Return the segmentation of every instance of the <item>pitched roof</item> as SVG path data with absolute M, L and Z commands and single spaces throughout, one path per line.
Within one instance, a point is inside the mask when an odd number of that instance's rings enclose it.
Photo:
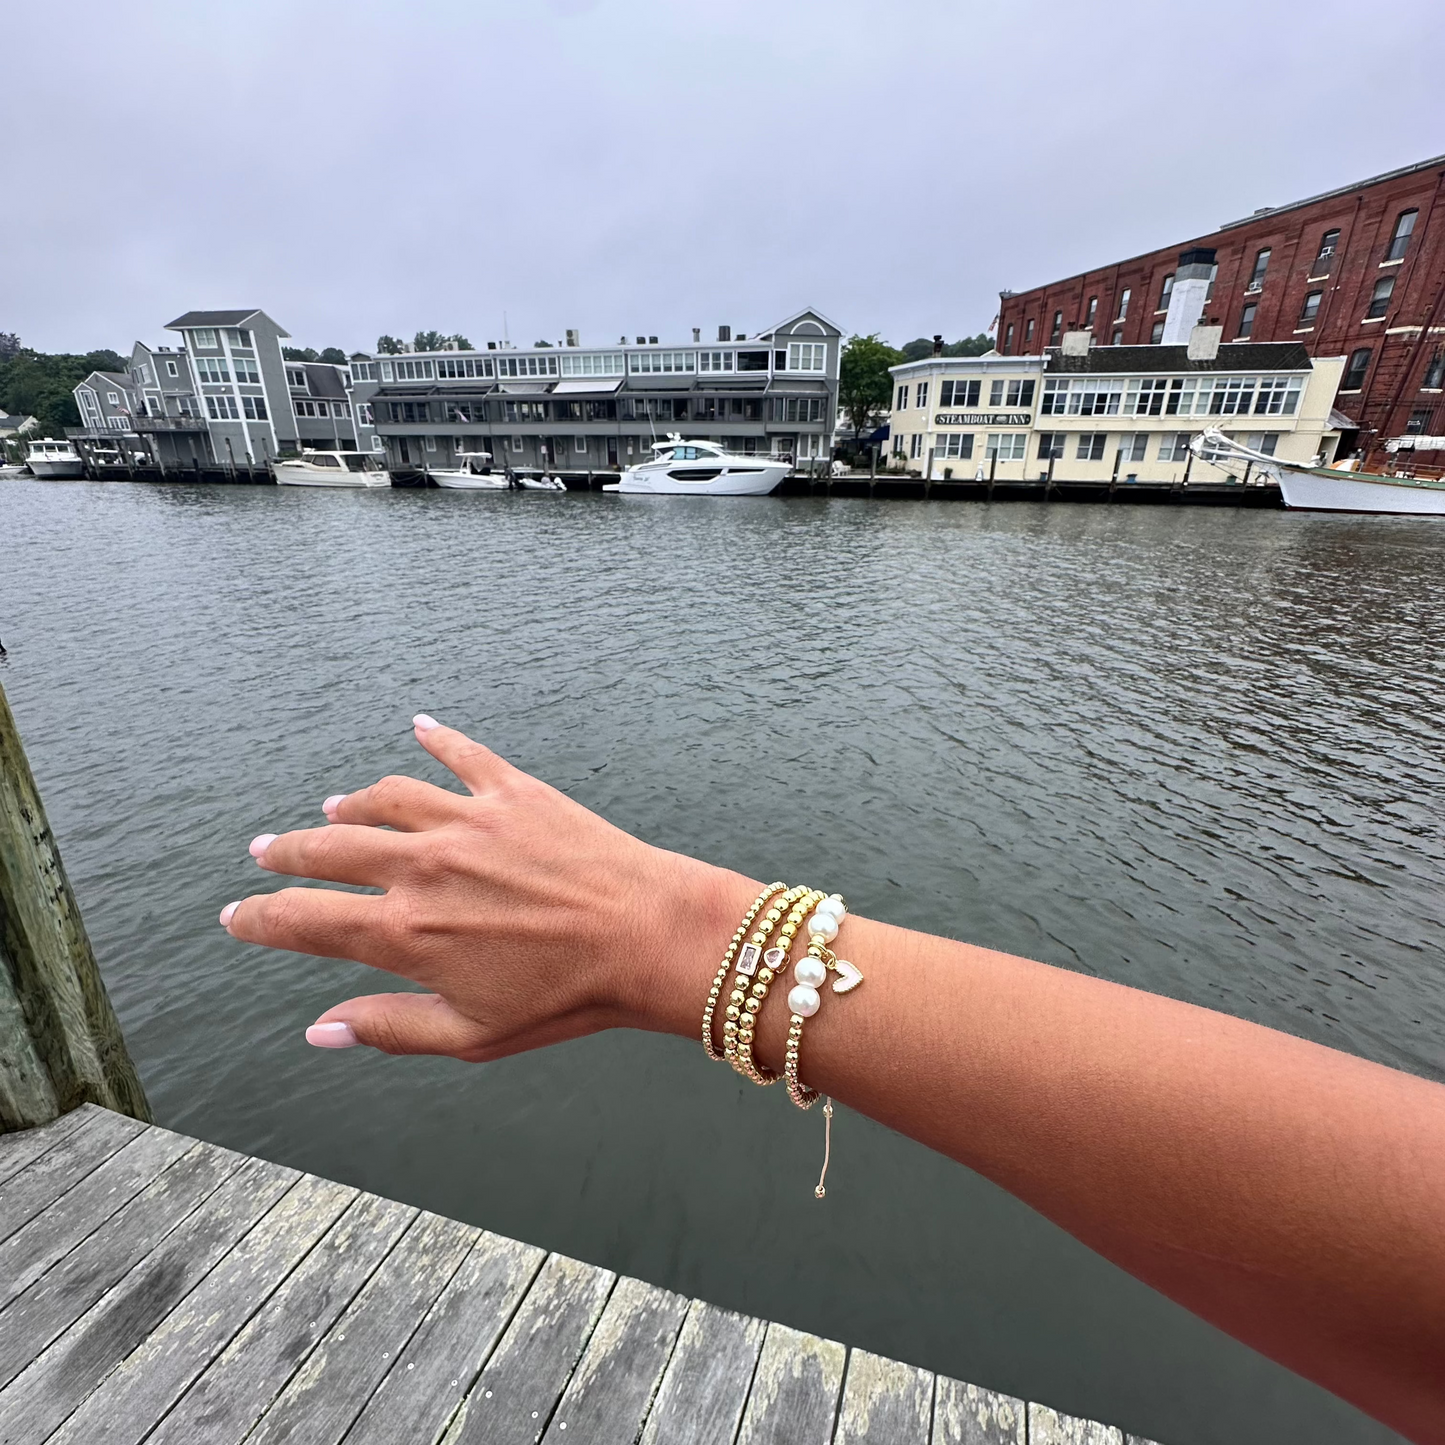
M 1213 360 L 1189 360 L 1185 345 L 1153 345 L 1093 347 L 1083 356 L 1066 356 L 1051 347 L 1048 352 L 1047 372 L 1054 373 L 1112 374 L 1119 373 L 1246 371 L 1283 371 L 1312 369 L 1309 352 L 1302 344 L 1293 342 L 1269 343 L 1224 343 Z
M 165 329 L 182 330 L 200 327 L 234 327 L 243 325 L 257 316 L 264 314 L 258 307 L 239 310 L 189 311 L 166 325 Z M 289 333 L 278 327 L 280 336 L 289 337 Z
M 312 397 L 345 400 L 347 393 L 337 368 L 331 363 L 301 363 L 308 380 L 308 392 Z M 298 363 L 288 363 L 294 367 Z

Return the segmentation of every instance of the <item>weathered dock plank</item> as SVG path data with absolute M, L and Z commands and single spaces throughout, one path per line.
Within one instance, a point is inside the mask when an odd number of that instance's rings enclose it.
M 1027 1405 L 1020 1399 L 999 1394 L 940 1375 L 936 1379 L 932 1445 L 1027 1445 Z
M 766 1323 L 693 1300 L 654 1400 L 640 1445 L 731 1445 L 737 1434 L 766 1331 Z
M 187 1445 L 203 1439 L 209 1445 L 225 1445 L 242 1439 L 273 1403 L 317 1343 L 364 1284 L 416 1214 L 412 1207 L 362 1194 L 355 1199 L 285 1283 L 195 1381 L 147 1440 L 149 1445 Z
M 845 1346 L 773 1323 L 768 1326 L 738 1438 L 738 1445 L 828 1445 L 832 1438 L 839 1395 L 845 1371 L 847 1351 Z
M 16 1297 L 0 1314 L 0 1389 L 5 1386 L 67 1327 L 87 1311 L 243 1164 L 243 1156 L 200 1143 L 60 1262 Z
M 346 1432 L 460 1264 L 479 1232 L 475 1228 L 428 1213 L 417 1218 L 350 1306 L 340 1316 L 248 1440 L 253 1445 L 335 1445 Z
M 788 1328 L 737 1314 L 404 1205 L 244 1156 L 86 1105 L 55 1122 L 0 1142 L 0 1445 L 396 1445 L 892 1445 L 1154 1445 L 1138 1436 Z
M 834 1436 L 836 1445 L 930 1445 L 934 1384 L 932 1373 L 854 1348 L 850 1353 L 838 1421 Z
M 447 1445 L 533 1445 L 539 1440 L 604 1307 L 617 1276 L 610 1272 L 553 1254 L 538 1273 L 499 1344 L 465 1398 L 446 1437 Z
M 403 1439 L 430 1445 L 443 1431 L 502 1336 L 547 1256 L 542 1249 L 483 1232 L 404 1350 L 393 1360 L 391 1368 L 346 1436 L 347 1445 L 389 1445 Z
M 80 1445 L 104 1437 L 108 1445 L 138 1445 L 217 1353 L 230 1341 L 356 1196 L 355 1189 L 304 1175 L 247 1231 L 102 1382 L 53 1437 L 55 1445 Z
M 301 1176 L 295 1171 L 254 1159 L 243 1164 L 202 1206 L 65 1331 L 0 1392 L 0 1445 L 26 1445 L 48 1438 L 146 1337 Z
M 599 1442 L 614 1441 L 628 1445 L 639 1437 L 650 1405 L 684 1321 L 689 1303 L 685 1298 L 634 1279 L 619 1278 L 569 1384 L 560 1401 L 543 1439 L 565 1445 L 568 1439 Z

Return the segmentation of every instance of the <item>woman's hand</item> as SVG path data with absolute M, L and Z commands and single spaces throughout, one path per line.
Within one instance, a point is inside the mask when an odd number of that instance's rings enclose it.
M 429 1053 L 482 1062 L 614 1026 L 671 1029 L 678 1015 L 661 991 L 684 990 L 688 1009 L 699 1014 L 712 970 L 757 885 L 720 869 L 642 843 L 458 732 L 422 715 L 414 721 L 419 743 L 468 786 L 467 797 L 406 777 L 388 777 L 362 791 L 325 800 L 329 827 L 258 837 L 250 847 L 260 866 L 271 872 L 385 890 L 379 895 L 296 887 L 251 897 L 222 910 L 221 923 L 239 940 L 323 956 L 352 959 L 415 981 L 431 992 L 360 996 L 327 1010 L 307 1032 L 310 1042 L 335 1048 L 360 1043 L 394 1054 Z

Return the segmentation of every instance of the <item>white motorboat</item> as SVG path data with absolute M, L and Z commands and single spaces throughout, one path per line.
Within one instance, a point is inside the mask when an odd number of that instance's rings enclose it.
M 72 444 L 66 440 L 57 441 L 50 438 L 29 441 L 27 452 L 27 462 L 34 476 L 43 479 L 72 479 L 84 477 L 84 462 Z
M 514 470 L 513 474 L 515 485 L 522 490 L 565 492 L 567 488 L 558 475 L 535 471 L 529 468 Z
M 491 453 L 483 452 L 458 453 L 459 467 L 452 469 L 430 469 L 428 474 L 438 487 L 450 489 L 479 490 L 506 490 L 511 485 L 505 473 L 491 471 Z
M 1438 468 L 1418 468 L 1389 475 L 1357 471 L 1348 462 L 1326 467 L 1292 463 L 1252 450 L 1211 427 L 1191 442 L 1191 447 L 1203 460 L 1215 463 L 1230 459 L 1251 462 L 1256 476 L 1267 476 L 1278 482 L 1286 509 L 1386 514 L 1445 516 L 1445 479 Z
M 373 454 L 350 451 L 308 451 L 298 457 L 273 461 L 272 468 L 276 483 L 282 485 L 345 488 L 385 488 L 391 486 L 391 477 Z
M 652 443 L 652 459 L 624 469 L 620 482 L 606 485 L 603 490 L 622 493 L 750 496 L 768 495 L 776 489 L 792 469 L 791 459 L 732 454 L 717 444 L 698 439 L 686 440 L 674 432 L 666 441 Z

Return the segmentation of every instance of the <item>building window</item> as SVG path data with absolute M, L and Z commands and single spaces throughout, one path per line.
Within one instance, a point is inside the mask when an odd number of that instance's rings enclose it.
M 1113 333 L 1111 341 L 1111 345 L 1116 346 L 1122 345 L 1124 340 L 1124 332 L 1123 328 L 1116 328 Z
M 212 420 L 235 420 L 240 418 L 234 397 L 229 395 L 217 396 L 208 395 L 206 399 L 208 410 Z
M 493 372 L 492 361 L 486 357 L 474 358 L 459 357 L 457 358 L 437 358 L 436 363 L 436 376 L 440 379 L 469 379 L 491 377 Z
M 1189 444 L 1190 434 L 1186 432 L 1165 434 L 1160 438 L 1159 458 L 1160 462 L 1185 462 L 1189 455 Z
M 790 342 L 788 346 L 787 369 L 791 371 L 824 371 L 826 362 L 826 347 L 824 343 Z
M 1271 248 L 1264 248 L 1259 251 L 1256 256 L 1253 270 L 1248 284 L 1245 292 L 1254 292 L 1262 289 L 1267 271 L 1271 254 Z
M 774 399 L 774 419 L 780 421 L 814 423 L 822 421 L 823 397 L 779 397 Z M 920 406 L 927 405 L 925 397 Z
M 1299 327 L 1313 326 L 1317 318 L 1323 295 L 1322 291 L 1317 290 L 1306 293 L 1303 302 L 1298 322 Z
M 1357 391 L 1361 389 L 1371 360 L 1372 348 L 1357 348 L 1350 356 L 1340 386 L 1340 391 Z
M 300 369 L 292 369 L 288 368 L 286 372 L 288 385 L 303 390 L 307 389 L 307 380 L 306 373 Z
M 1135 433 L 1122 436 L 1120 443 L 1120 457 L 1123 462 L 1142 462 L 1146 460 L 1149 433 Z
M 352 381 L 374 381 L 376 377 L 376 370 L 375 363 L 353 361 L 350 365 Z
M 1015 329 L 1014 323 L 1010 322 L 1007 327 L 1004 348 L 1004 354 L 1012 354 Z
M 979 379 L 950 379 L 941 382 L 940 404 L 944 409 L 952 408 L 975 407 L 979 404 L 981 384 Z
M 1428 433 L 1432 414 L 1432 408 L 1421 408 L 1412 411 L 1405 428 L 1406 434 L 1419 435 Z
M 427 435 L 425 438 L 425 450 L 429 452 L 435 452 L 437 448 L 436 445 L 436 437 L 433 435 Z
M 629 356 L 629 370 L 635 374 L 695 372 L 696 368 L 696 352 L 652 352 L 634 353 Z M 765 363 L 760 369 L 767 369 Z
M 1035 319 L 1029 318 L 1025 324 L 1025 328 L 1024 343 L 1026 347 L 1031 346 L 1034 340 L 1035 328 Z
M 1406 254 L 1417 217 L 1418 212 L 1412 209 L 1401 213 L 1397 220 L 1385 258 L 1386 262 L 1401 260 Z
M 252 344 L 251 331 L 244 329 L 227 328 L 225 333 L 227 340 L 232 347 L 250 348 Z
M 1422 389 L 1441 389 L 1445 382 L 1445 347 L 1436 351 L 1427 368 L 1422 383 Z
M 1065 454 L 1066 434 L 1054 432 L 1039 432 L 1037 457 L 1042 461 L 1062 459 Z
M 1053 317 L 1050 340 L 1051 344 L 1057 344 L 1061 338 L 1062 330 L 1063 314 L 1061 310 L 1056 310 Z
M 113 391 L 107 391 L 107 401 L 110 406 L 119 406 L 119 397 L 117 392 Z
M 1081 460 L 1096 461 L 1104 459 L 1107 437 L 1105 433 L 1079 435 L 1075 459 Z
M 921 457 L 923 437 L 919 434 L 913 434 L 910 438 L 910 448 L 909 453 L 910 459 L 917 459 Z
M 248 420 L 264 421 L 268 420 L 264 397 L 258 396 L 243 396 L 242 401 L 245 415 Z
M 1097 295 L 1089 298 L 1085 321 L 1085 329 L 1091 328 L 1094 325 L 1097 312 L 1098 300 Z
M 369 427 L 374 425 L 373 414 L 373 408 L 371 403 L 356 403 L 357 420 L 361 425 Z
M 992 433 L 987 435 L 986 453 L 989 458 L 996 458 L 1001 461 L 1022 461 L 1026 459 L 1027 433 Z
M 1340 233 L 1339 229 L 1331 229 L 1324 233 L 1316 259 L 1311 268 L 1311 277 L 1324 277 L 1331 274 L 1335 260 Z
M 196 357 L 196 368 L 202 383 L 229 383 L 230 375 L 225 360 L 219 357 Z
M 1395 283 L 1395 277 L 1391 275 L 1380 279 L 1375 284 L 1365 319 L 1382 319 L 1387 313 Z
M 991 408 L 1027 409 L 1033 405 L 1035 386 L 1034 379 L 1016 379 L 1010 380 L 998 379 L 991 382 L 989 404 Z
M 732 372 L 734 368 L 733 352 L 729 351 L 714 350 L 700 352 L 698 358 L 698 369 L 702 372 Z
M 1163 320 L 1156 320 L 1151 327 L 1150 340 L 1150 345 L 1157 345 L 1162 343 L 1162 338 L 1165 324 Z
M 906 383 L 898 386 L 897 392 L 895 409 L 901 411 L 907 409 L 908 395 L 908 386 Z
M 974 437 L 973 433 L 944 433 L 936 438 L 936 456 L 945 459 L 971 459 L 973 455 Z
M 1241 318 L 1237 330 L 1237 338 L 1247 339 L 1251 334 L 1257 311 L 1257 303 L 1250 302 L 1244 305 L 1241 314 Z
M 588 446 L 586 437 L 582 435 L 575 435 L 573 441 L 573 447 L 575 453 L 584 454 L 588 451 Z
M 1302 379 L 1297 376 L 1264 376 L 1259 379 L 1253 409 L 1255 415 L 1294 415 L 1297 410 L 1302 387 Z
M 193 347 L 199 349 L 218 349 L 217 332 L 213 329 L 200 328 L 190 331 Z
M 176 361 L 169 359 L 166 361 L 167 375 L 174 378 L 178 376 L 178 370 Z
M 929 386 L 927 381 L 917 383 L 915 387 L 915 408 L 922 410 L 927 410 Z
M 1131 297 L 1131 288 L 1125 288 L 1122 292 L 1120 297 L 1118 310 L 1115 320 L 1121 322 L 1127 319 L 1128 310 Z
M 1159 303 L 1156 310 L 1167 311 L 1171 300 L 1175 277 L 1175 273 L 1168 273 L 1163 278 Z
M 258 385 L 262 382 L 255 360 L 247 358 L 233 357 L 233 363 L 235 378 L 238 383 Z

